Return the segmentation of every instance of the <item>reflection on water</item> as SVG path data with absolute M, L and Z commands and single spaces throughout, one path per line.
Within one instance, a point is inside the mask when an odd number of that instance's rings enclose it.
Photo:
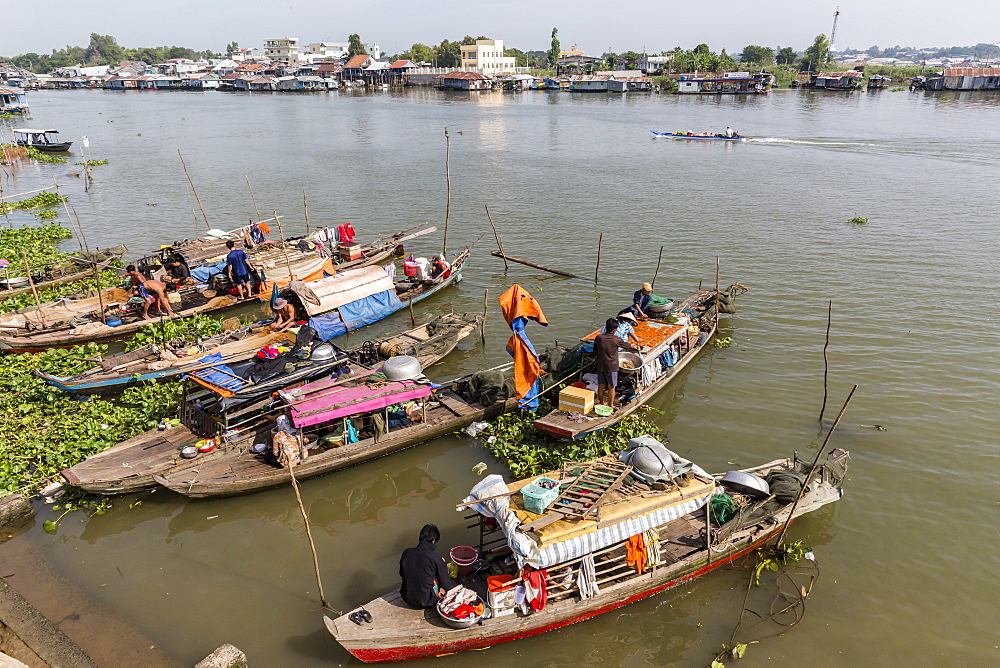
M 248 171 L 262 210 L 279 209 L 287 234 L 304 232 L 301 190 L 308 190 L 311 226 L 352 221 L 362 239 L 445 218 L 443 127 L 451 133 L 452 210 L 449 248 L 486 236 L 475 249 L 462 284 L 417 307 L 418 319 L 442 309 L 481 313 L 485 289 L 491 294 L 485 346 L 474 336 L 428 375 L 439 380 L 508 361 L 503 345 L 509 335 L 492 299 L 514 280 L 538 298 L 551 324 L 531 334 L 536 345 L 569 344 L 624 306 L 639 284 L 651 279 L 663 246 L 657 292 L 675 299 L 714 281 L 716 255 L 721 257 L 723 284 L 736 279 L 752 288 L 720 328 L 736 345 L 709 349 L 651 404 L 674 449 L 710 470 L 723 471 L 815 449 L 853 382 L 861 386 L 832 443 L 853 452 L 844 500 L 796 523 L 790 532 L 815 548 L 823 570 L 803 625 L 748 652 L 749 665 L 823 663 L 846 665 L 992 664 L 995 606 L 1000 590 L 991 568 L 967 568 L 995 554 L 991 533 L 983 530 L 983 491 L 1000 484 L 1000 436 L 995 419 L 1000 353 L 996 318 L 968 308 L 967 303 L 994 305 L 1000 279 L 995 214 L 1000 208 L 1000 190 L 990 187 L 1000 163 L 999 95 L 987 93 L 840 95 L 788 90 L 760 97 L 456 93 L 421 88 L 380 92 L 344 91 L 330 95 L 110 94 L 98 91 L 32 92 L 33 114 L 70 136 L 89 135 L 94 159 L 106 159 L 89 193 L 77 179 L 63 187 L 79 213 L 91 246 L 125 243 L 137 254 L 197 232 L 175 149 L 182 148 L 213 227 L 231 228 L 255 215 L 243 178 Z M 321 627 L 309 546 L 291 488 L 234 498 L 196 501 L 158 491 L 121 499 L 102 517 L 67 516 L 54 536 L 35 526 L 0 547 L 0 555 L 37 555 L 188 666 L 225 641 L 243 648 L 255 664 L 310 666 L 349 661 Z M 442 527 L 441 552 L 474 539 L 454 505 L 479 478 L 471 470 L 480 461 L 505 472 L 475 438 L 453 435 L 367 464 L 303 482 L 301 495 L 312 519 L 327 597 L 342 610 L 397 586 L 398 556 L 427 521 Z M 584 665 L 707 665 L 731 632 L 746 581 L 745 570 L 724 570 L 651 600 L 561 631 L 437 663 Z M 595 268 L 598 234 L 604 233 L 599 282 L 560 278 L 492 259 L 486 203 L 511 254 L 590 277 Z M 725 144 L 650 139 L 649 130 L 715 130 L 728 125 L 765 141 Z M 28 164 L 4 183 L 5 192 L 23 192 L 64 180 L 65 165 Z M 834 301 L 828 404 L 824 424 L 818 420 L 823 390 L 823 346 L 828 300 Z M 406 313 L 349 336 L 348 345 L 408 326 Z M 407 251 L 428 256 L 440 250 L 440 233 L 408 242 Z M 19 581 L 27 596 L 50 597 L 50 590 Z M 36 221 L 29 212 L 13 212 L 12 225 Z M 854 213 L 871 218 L 863 228 L 845 223 Z

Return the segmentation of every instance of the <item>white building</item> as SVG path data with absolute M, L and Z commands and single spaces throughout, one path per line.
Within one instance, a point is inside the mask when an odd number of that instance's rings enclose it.
M 300 59 L 298 37 L 283 37 L 285 38 L 264 39 L 264 57 L 269 60 L 287 63 L 297 63 Z
M 338 43 L 320 42 L 305 46 L 301 57 L 311 63 L 324 60 L 340 60 L 346 58 L 348 53 L 349 47 L 349 43 Z
M 378 44 L 374 42 L 370 44 L 364 45 L 366 52 L 370 55 L 376 60 L 382 57 L 383 53 L 382 53 Z
M 516 67 L 515 58 L 504 56 L 503 40 L 476 40 L 475 45 L 461 45 L 461 69 L 480 72 L 489 75 L 493 75 L 501 73 L 514 72 Z

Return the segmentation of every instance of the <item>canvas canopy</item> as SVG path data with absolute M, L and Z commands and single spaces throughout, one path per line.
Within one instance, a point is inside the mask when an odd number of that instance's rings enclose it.
M 386 291 L 394 291 L 394 282 L 379 265 L 345 271 L 333 276 L 309 282 L 309 287 L 320 299 L 320 304 L 305 304 L 308 314 L 313 316 L 329 312 L 340 307 Z
M 338 386 L 330 387 L 330 380 L 304 385 L 293 392 L 279 392 L 283 400 L 291 406 L 289 412 L 294 426 L 298 428 L 314 425 L 344 417 L 382 409 L 392 405 L 415 399 L 427 398 L 431 393 L 430 386 L 412 381 L 389 382 L 375 388 L 364 385 L 356 387 Z

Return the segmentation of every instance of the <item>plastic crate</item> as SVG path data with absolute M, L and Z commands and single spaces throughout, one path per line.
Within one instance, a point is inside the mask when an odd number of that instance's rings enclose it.
M 548 506 L 552 504 L 559 495 L 559 489 L 558 482 L 549 478 L 541 477 L 522 488 L 521 492 L 525 509 L 530 512 L 537 514 L 542 514 Z M 555 487 L 550 490 L 537 484 L 543 481 L 548 481 L 555 483 Z

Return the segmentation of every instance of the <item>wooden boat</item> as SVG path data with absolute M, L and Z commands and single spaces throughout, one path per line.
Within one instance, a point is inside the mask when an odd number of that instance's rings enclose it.
M 506 486 L 498 475 L 484 480 L 465 501 L 488 498 L 483 489 L 508 493 L 509 503 L 486 500 L 474 505 L 480 555 L 494 554 L 488 570 L 459 577 L 459 582 L 491 605 L 491 616 L 458 629 L 447 625 L 435 609 L 413 609 L 403 602 L 397 589 L 357 608 L 371 614 L 371 623 L 354 623 L 349 614 L 323 620 L 331 635 L 356 658 L 371 663 L 435 657 L 464 650 L 480 649 L 569 626 L 658 594 L 737 560 L 780 532 L 786 522 L 841 499 L 848 454 L 837 449 L 808 477 L 809 463 L 793 458 L 776 460 L 743 472 L 759 475 L 797 473 L 810 480 L 798 503 L 783 494 L 781 500 L 752 500 L 747 508 L 720 526 L 711 520 L 707 502 L 720 486 L 731 492 L 722 475 L 708 476 L 696 467 L 678 484 L 662 484 L 662 491 L 642 483 L 614 456 L 577 465 L 577 478 L 564 478 L 559 499 L 539 515 L 526 510 L 520 492 L 533 478 Z M 523 583 L 525 566 L 543 570 L 549 597 L 539 611 L 515 607 L 511 593 L 489 596 L 486 577 L 501 575 L 509 578 L 508 587 Z M 567 516 L 562 500 L 569 498 L 578 481 L 588 477 L 597 512 Z M 579 590 L 581 561 L 593 559 L 597 592 L 584 599 Z M 630 560 L 627 544 L 639 536 L 643 538 L 644 565 Z M 455 540 L 462 545 L 475 545 L 475 535 Z M 559 480 L 559 471 L 546 476 Z M 619 480 L 617 488 L 608 480 Z
M 707 347 L 717 330 L 718 308 L 715 290 L 698 290 L 670 310 L 665 319 L 640 321 L 635 325 L 635 334 L 640 340 L 642 363 L 647 364 L 655 363 L 653 373 L 644 373 L 642 368 L 622 369 L 619 373 L 619 394 L 624 382 L 632 385 L 629 393 L 621 397 L 622 403 L 611 416 L 603 417 L 590 414 L 581 419 L 566 411 L 554 410 L 534 422 L 534 427 L 550 436 L 563 440 L 575 440 L 614 425 L 646 403 L 666 386 Z M 593 371 L 592 343 L 601 330 L 597 330 L 582 339 L 581 363 L 578 375 L 570 378 L 566 382 L 579 382 L 586 371 Z M 723 307 L 734 310 L 732 299 L 744 287 L 737 283 L 722 292 L 718 299 Z M 661 363 L 669 357 L 674 361 L 672 366 Z
M 65 152 L 69 150 L 73 142 L 59 142 L 57 137 L 59 133 L 56 129 L 42 130 L 22 128 L 20 129 L 12 129 L 16 145 L 28 147 L 45 152 Z
M 213 438 L 220 446 L 213 452 L 200 455 L 191 463 L 203 466 L 235 449 L 245 450 L 255 443 L 269 443 L 272 420 L 277 416 L 272 395 L 279 390 L 289 389 L 329 374 L 347 364 L 351 370 L 345 375 L 357 377 L 371 374 L 392 352 L 420 349 L 417 356 L 425 367 L 432 365 L 454 350 L 458 342 L 478 326 L 478 317 L 451 314 L 443 317 L 435 329 L 433 322 L 359 347 L 350 351 L 341 351 L 332 359 L 320 361 L 294 361 L 295 369 L 233 390 L 192 375 L 186 384 L 179 411 L 182 425 L 166 430 L 151 430 L 122 442 L 63 471 L 61 475 L 67 483 L 95 494 L 116 494 L 133 492 L 154 486 L 154 475 L 185 469 L 187 461 L 180 459 L 178 449 L 206 438 Z M 232 365 L 232 371 L 241 371 L 238 366 Z
M 654 135 L 670 137 L 675 139 L 694 140 L 714 140 L 736 142 L 747 141 L 751 137 L 736 136 L 732 137 L 728 137 L 723 134 L 697 133 L 681 133 L 659 132 L 651 130 Z
M 35 268 L 32 278 L 36 290 L 43 290 L 52 287 L 84 280 L 100 268 L 96 265 L 120 258 L 129 251 L 126 246 L 120 245 L 115 247 L 96 251 L 79 257 L 70 257 L 66 261 Z M 6 276 L 0 281 L 0 301 L 12 297 L 31 292 L 31 288 L 26 277 L 22 276 L 14 278 Z

